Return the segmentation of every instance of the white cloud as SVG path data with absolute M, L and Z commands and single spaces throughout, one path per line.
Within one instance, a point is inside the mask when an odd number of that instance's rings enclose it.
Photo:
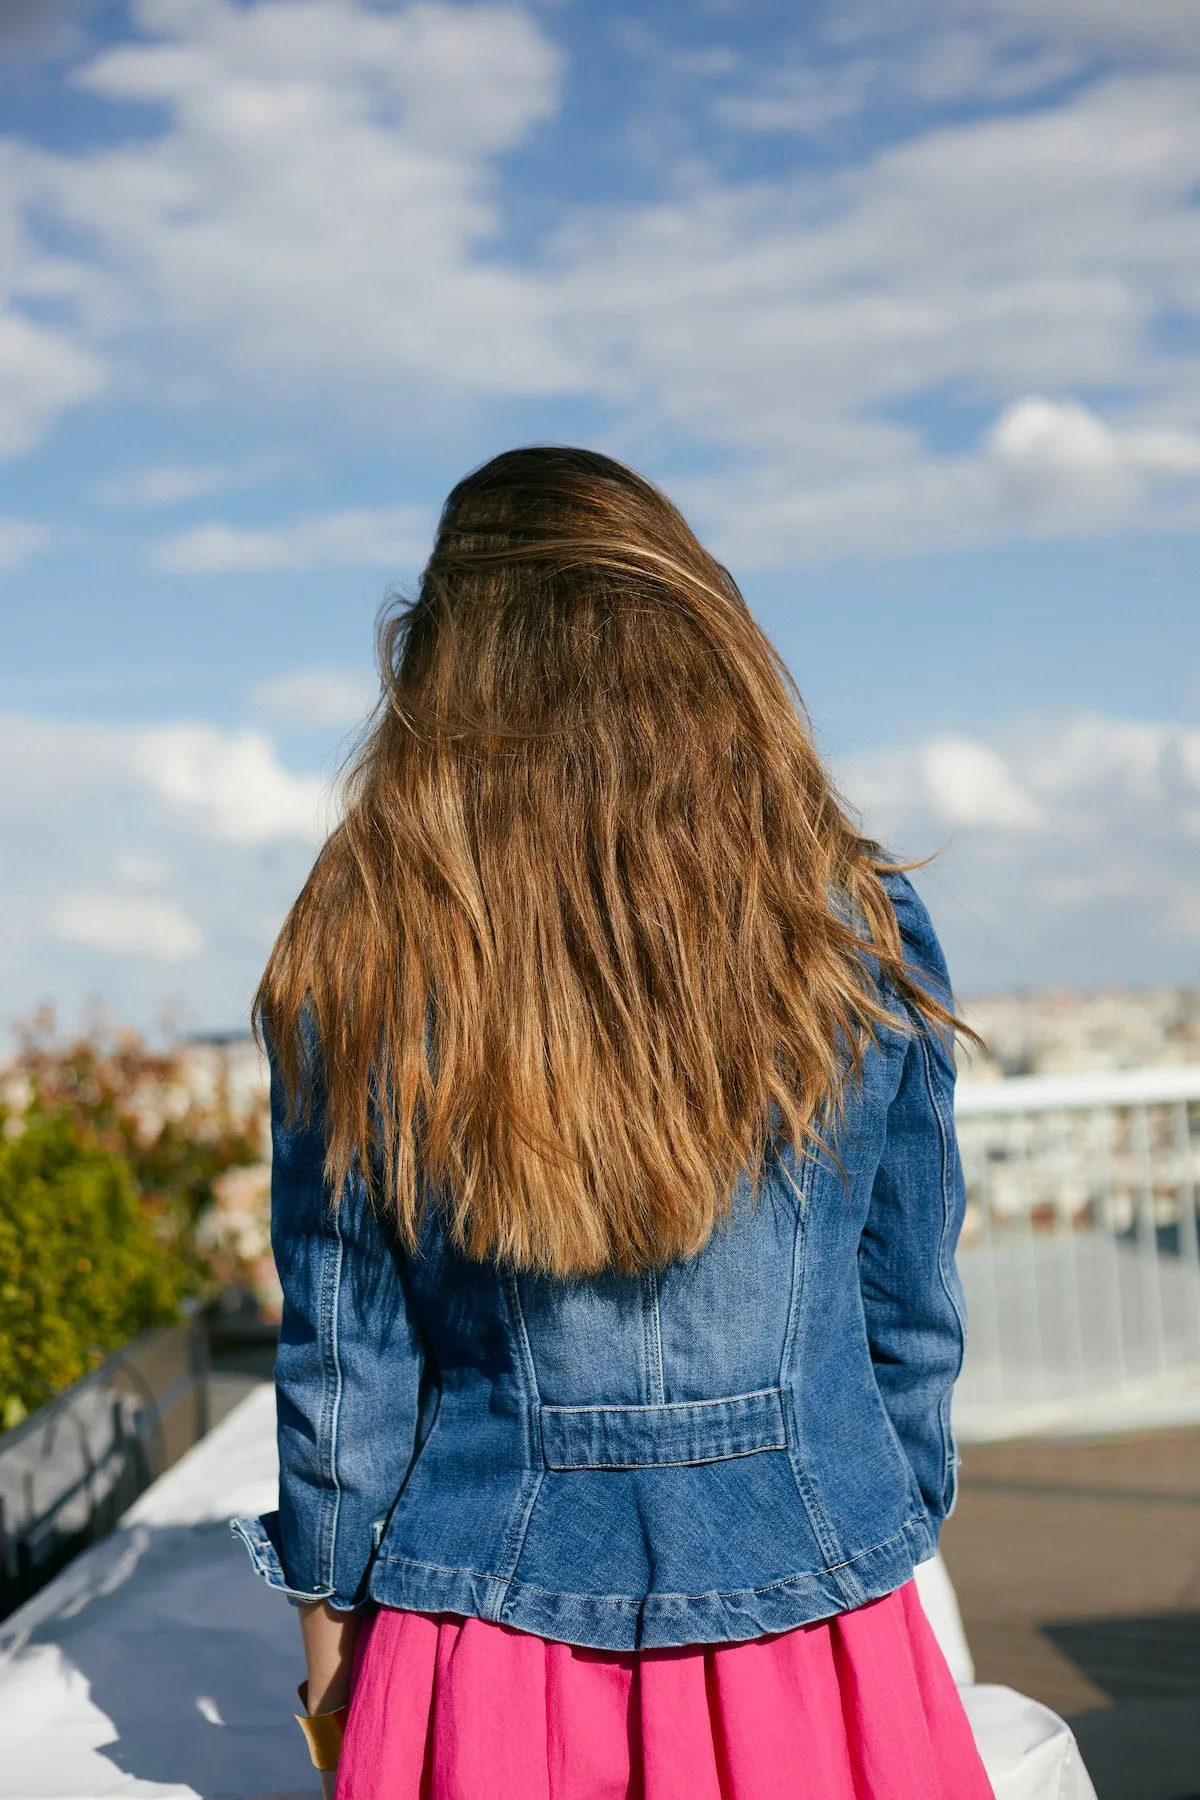
M 1034 397 L 1017 402 L 1004 412 L 988 435 L 987 444 L 1019 504 L 1033 511 L 1073 510 L 1081 501 L 1085 509 L 1115 508 L 1124 513 L 1134 496 L 1134 473 L 1130 457 L 1124 456 L 1117 435 L 1091 411 L 1075 402 L 1057 403 Z
M 228 732 L 202 723 L 132 728 L 10 716 L 0 718 L 0 772 L 7 771 L 4 813 L 28 826 L 44 814 L 50 818 L 63 803 L 87 796 L 97 809 L 118 796 L 151 798 L 158 802 L 148 821 L 154 831 L 212 838 L 235 844 L 256 845 L 291 839 L 312 845 L 328 827 L 332 798 L 322 777 L 292 772 L 282 764 L 269 738 L 257 731 Z M 150 882 L 163 867 L 159 852 L 138 847 L 122 852 L 121 878 L 132 883 Z
M 1200 77 L 1185 72 L 1098 81 L 1054 106 L 940 126 L 887 146 L 856 166 L 736 186 L 696 183 L 678 199 L 578 222 L 562 241 L 564 326 L 625 419 L 625 443 L 666 458 L 674 441 L 720 449 L 727 465 L 709 481 L 682 482 L 730 558 L 777 562 L 834 551 L 930 547 L 1049 529 L 1094 528 L 1114 487 L 1122 502 L 1115 522 L 1189 523 L 1196 515 L 1200 364 L 1162 348 L 1154 329 L 1165 308 L 1200 319 L 1200 239 L 1190 195 L 1200 175 Z M 1040 445 L 1014 442 L 1013 414 L 998 438 L 952 454 L 932 453 L 919 428 L 923 406 L 953 404 L 1003 420 L 1008 407 L 1046 395 L 1060 410 Z M 1094 389 L 1123 389 L 1129 398 L 1098 411 L 1086 469 L 1087 415 L 1068 410 Z M 1038 459 L 1055 480 L 1056 508 L 1031 511 L 1028 463 Z
M 266 736 L 201 725 L 130 728 L 0 715 L 0 995 L 10 1016 L 50 997 L 72 1006 L 88 993 L 105 992 L 123 1015 L 147 1022 L 174 996 L 192 1024 L 226 1025 L 243 1020 L 274 933 L 308 872 L 321 824 L 322 786 L 316 777 L 287 769 Z M 944 854 L 918 880 L 932 900 L 960 986 L 967 992 L 1017 983 L 1188 978 L 1200 953 L 1200 730 L 1158 721 L 1077 717 L 955 739 L 939 736 L 862 758 L 840 770 L 843 787 L 862 808 L 866 825 L 900 855 L 920 857 L 945 846 Z
M 882 84 L 904 98 L 914 98 L 934 105 L 967 102 L 1002 104 L 1030 97 L 1078 73 L 1087 51 L 1080 41 L 1054 41 L 1053 29 L 1048 34 L 1051 40 L 1031 43 L 1025 35 L 1013 32 L 1010 23 L 998 17 L 984 26 L 946 27 L 944 23 L 922 43 L 914 44 L 911 58 L 890 58 L 880 73 L 891 77 Z
M 854 115 L 915 102 L 931 106 L 1004 105 L 1022 101 L 1125 58 L 1178 67 L 1200 62 L 1200 42 L 1190 10 L 1175 0 L 1152 0 L 1133 8 L 1117 0 L 838 0 L 838 4 L 812 10 L 802 52 L 771 67 L 759 82 L 726 99 L 718 111 L 731 124 L 744 130 L 816 132 Z
M 147 466 L 107 478 L 95 486 L 95 497 L 105 504 L 136 507 L 169 507 L 225 490 L 245 487 L 280 473 L 291 459 L 268 455 L 233 464 L 187 464 L 165 463 Z
M 107 383 L 107 372 L 101 358 L 62 331 L 36 324 L 15 311 L 0 312 L 0 459 L 17 456 L 35 447 L 65 410 L 99 393 Z
M 156 803 L 148 821 L 156 831 L 177 831 L 251 846 L 291 839 L 311 846 L 331 823 L 336 799 L 321 776 L 291 771 L 281 762 L 271 738 L 256 730 L 228 731 L 203 723 L 132 727 L 0 714 L 0 820 L 19 821 L 23 838 L 35 837 L 38 820 L 50 820 L 66 799 L 73 803 L 85 795 L 96 813 L 116 795 L 136 796 Z
M 1110 526 L 1146 498 L 1146 490 L 1156 476 L 1171 481 L 1195 482 L 1200 475 L 1200 433 L 1175 429 L 1117 431 L 1079 402 L 1058 402 L 1031 396 L 1008 406 L 988 435 L 985 448 L 999 469 L 1003 489 L 1030 519 L 1050 525 L 1089 522 Z
M 714 451 L 715 478 L 675 482 L 729 558 L 748 563 L 975 543 L 1012 535 L 1192 524 L 1200 513 L 1200 363 L 1163 347 L 1160 318 L 1200 319 L 1200 245 L 1192 196 L 1200 176 L 1200 73 L 1183 54 L 1182 9 L 1152 0 L 1136 10 L 1081 0 L 954 0 L 837 8 L 824 17 L 834 61 L 799 63 L 739 99 L 748 123 L 822 125 L 871 108 L 882 68 L 901 69 L 916 108 L 971 96 L 984 115 L 896 126 L 908 135 L 825 163 L 740 183 L 713 175 L 720 159 L 690 166 L 653 203 L 571 207 L 564 224 L 527 253 L 505 236 L 499 158 L 530 139 L 561 103 L 563 62 L 539 16 L 510 3 L 464 7 L 431 0 L 385 9 L 356 0 L 137 0 L 134 38 L 78 67 L 74 79 L 96 95 L 159 109 L 162 127 L 70 155 L 14 147 L 8 164 L 25 223 L 14 231 L 16 296 L 56 296 L 78 328 L 45 352 L 67 383 L 45 405 L 13 404 L 15 445 L 123 360 L 125 383 L 217 394 L 232 380 L 288 407 L 457 408 L 467 399 L 571 397 L 606 410 L 612 447 L 670 480 L 672 457 Z M 409 523 L 385 509 L 257 527 L 214 521 L 158 547 L 160 567 L 207 572 L 407 561 Z M 141 485 L 145 504 L 217 491 L 213 470 L 162 470 Z M 922 420 L 948 404 L 971 414 L 974 443 L 947 455 L 930 447 Z M 31 379 L 38 357 L 3 353 L 0 378 Z M 1117 78 L 1105 56 L 1134 45 L 1139 61 Z M 13 313 L 16 333 L 50 331 Z
M 978 988 L 1030 981 L 1097 982 L 1189 976 L 1200 948 L 1200 837 L 1190 825 L 1200 811 L 1200 730 L 1166 723 L 1083 716 L 1012 729 L 996 741 L 939 738 L 858 759 L 841 770 L 842 787 L 861 810 L 867 829 L 903 856 L 922 857 L 943 848 L 925 880 L 939 904 L 961 984 Z
M 814 133 L 859 113 L 872 86 L 875 72 L 869 64 L 861 60 L 830 68 L 804 64 L 773 71 L 761 85 L 749 92 L 729 94 L 719 97 L 714 106 L 715 115 L 722 123 L 745 131 Z
M 114 862 L 114 871 L 121 883 L 135 888 L 160 886 L 170 875 L 170 866 L 163 856 L 142 850 L 128 850 L 119 853 Z
M 1002 410 L 975 452 L 937 458 L 911 451 L 877 456 L 878 468 L 863 474 L 850 470 L 832 479 L 758 468 L 740 477 L 683 479 L 672 487 L 711 523 L 727 561 L 744 567 L 810 560 L 848 551 L 867 556 L 980 544 L 1020 535 L 1093 535 L 1119 528 L 1191 527 L 1200 519 L 1200 433 L 1182 428 L 1116 427 L 1079 403 L 1028 396 Z
M 1117 0 L 840 0 L 815 14 L 813 39 L 820 49 L 819 69 L 835 89 L 853 75 L 862 110 L 915 101 L 932 105 L 1009 105 L 1124 61 L 1179 68 L 1200 62 L 1200 44 L 1190 10 L 1176 0 L 1151 0 L 1132 8 Z M 810 69 L 802 60 L 773 68 L 758 89 L 750 90 L 743 123 L 746 129 L 812 129 L 807 117 L 789 121 L 784 110 L 772 120 L 770 99 L 785 96 Z
M 223 0 L 137 0 L 132 12 L 144 40 L 115 46 L 75 72 L 77 84 L 110 100 L 161 106 L 169 122 L 162 135 L 79 156 L 40 157 L 38 183 L 58 215 L 88 235 L 119 300 L 110 323 L 146 336 L 195 335 L 260 381 L 283 370 L 289 381 L 406 381 L 496 394 L 560 392 L 572 376 L 546 334 L 546 288 L 494 254 L 502 221 L 493 197 L 493 160 L 525 139 L 557 106 L 562 60 L 536 22 L 516 5 L 455 6 L 425 0 L 388 12 L 350 0 L 271 0 L 245 7 Z
M 142 781 L 213 837 L 250 845 L 280 838 L 320 839 L 329 825 L 322 816 L 326 805 L 326 785 L 319 777 L 293 774 L 282 766 L 269 739 L 254 730 L 228 734 L 205 725 L 178 725 L 139 733 L 133 743 L 132 768 Z
M 170 506 L 217 491 L 226 485 L 226 472 L 217 466 L 158 465 L 107 479 L 96 486 L 96 497 L 105 504 L 144 507 Z
M 919 19 L 904 21 L 893 13 L 876 17 L 874 37 L 869 31 L 849 40 L 848 54 L 817 59 L 782 63 L 749 89 L 719 97 L 714 109 L 721 122 L 742 131 L 820 135 L 875 110 L 901 105 L 1000 104 L 1030 97 L 1078 72 L 1084 53 L 1080 43 L 1031 42 L 1001 28 Z
M 863 809 L 872 829 L 887 839 L 913 825 L 934 834 L 929 849 L 948 832 L 964 827 L 1024 833 L 1044 823 L 1042 811 L 1004 754 L 995 747 L 971 738 L 942 736 L 925 741 L 908 751 L 880 753 L 850 765 L 846 778 L 853 801 Z
M 115 955 L 145 957 L 156 961 L 176 963 L 196 956 L 204 947 L 204 935 L 194 920 L 176 904 L 164 898 L 115 892 L 88 891 L 66 896 L 55 908 L 51 919 L 54 932 L 64 940 Z
M 49 544 L 51 535 L 48 529 L 39 523 L 20 519 L 0 517 L 0 570 L 6 570 L 20 567 Z
M 848 766 L 850 790 L 887 836 L 916 822 L 920 828 L 968 827 L 994 834 L 1039 835 L 1057 840 L 1103 829 L 1118 810 L 1159 816 L 1164 829 L 1187 807 L 1200 801 L 1200 730 L 1186 726 L 1084 715 L 1012 731 L 999 745 L 963 737 L 936 737 L 905 750 L 864 757 Z
M 1040 810 L 1013 777 L 1001 756 L 992 747 L 964 738 L 946 737 L 933 740 L 921 749 L 920 766 L 928 796 L 938 816 L 952 826 L 981 826 L 1026 830 L 1040 823 Z
M 316 667 L 296 670 L 261 684 L 252 691 L 251 700 L 255 705 L 280 718 L 308 725 L 347 725 L 362 719 L 378 697 L 380 686 L 378 676 L 370 670 Z
M 324 824 L 333 820 L 322 780 L 284 765 L 270 739 L 261 733 L 224 731 L 211 725 L 136 727 L 0 714 L 0 950 L 0 1025 L 48 998 L 74 1009 L 90 994 L 102 993 L 127 1017 L 147 1025 L 177 1001 L 188 1024 L 224 1026 L 246 1020 L 254 984 L 285 911 L 304 881 Z
M 956 15 L 968 21 L 981 22 L 1006 39 L 1048 38 L 1083 51 L 1140 52 L 1194 63 L 1200 56 L 1193 13 L 1177 0 L 1140 0 L 1136 7 L 1127 6 L 1124 0 L 948 0 L 948 4 L 931 6 L 928 0 L 911 0 L 897 7 L 896 0 L 887 0 L 882 8 L 876 0 L 874 10 L 888 18 L 938 19 Z
M 215 521 L 190 529 L 156 545 L 151 553 L 152 565 L 165 572 L 177 574 L 244 572 L 298 571 L 317 567 L 410 565 L 423 559 L 429 540 L 428 522 L 416 508 L 403 505 L 379 509 L 353 509 L 295 519 L 276 527 L 241 527 Z

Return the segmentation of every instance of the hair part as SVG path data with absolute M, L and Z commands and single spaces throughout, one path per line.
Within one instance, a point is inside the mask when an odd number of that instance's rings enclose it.
M 345 816 L 322 850 L 273 950 L 254 1005 L 295 1109 L 309 1086 L 301 1021 L 311 1011 L 320 1048 L 328 1181 L 335 1196 L 356 1162 L 369 1172 L 404 1244 L 415 1246 L 427 1195 L 442 1209 L 449 1240 L 466 1255 L 566 1277 L 660 1265 L 702 1249 L 747 1171 L 756 1189 L 771 1136 L 817 1148 L 878 1028 L 894 1024 L 881 977 L 925 1026 L 949 1035 L 958 1022 L 908 971 L 877 848 L 852 827 L 818 758 L 793 681 L 726 570 L 705 552 L 673 504 L 634 471 L 591 451 L 528 447 L 496 457 L 450 492 L 416 598 L 386 608 L 378 631 L 383 697 L 348 775 Z

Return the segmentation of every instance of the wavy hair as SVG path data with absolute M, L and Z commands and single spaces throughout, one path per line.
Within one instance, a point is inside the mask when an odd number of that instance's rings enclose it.
M 881 874 L 885 859 L 849 822 L 816 753 L 793 682 L 725 569 L 707 554 L 667 497 L 628 468 L 592 451 L 534 446 L 497 456 L 452 489 L 415 599 L 386 608 L 378 632 L 383 695 L 348 774 L 344 817 L 325 845 L 275 944 L 254 1005 L 294 1108 L 306 1104 L 305 1014 L 316 1024 L 331 1192 L 358 1162 L 411 1247 L 431 1195 L 462 1253 L 563 1277 L 651 1267 L 696 1253 L 726 1214 L 743 1172 L 756 1190 L 772 1134 L 813 1150 L 839 1113 L 843 1091 L 887 1013 L 881 975 L 925 1025 L 949 1034 L 958 1021 L 911 977 Z

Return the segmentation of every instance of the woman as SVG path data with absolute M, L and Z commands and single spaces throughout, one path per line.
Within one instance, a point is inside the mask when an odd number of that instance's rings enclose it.
M 657 489 L 605 456 L 539 447 L 500 455 L 450 493 L 418 595 L 381 634 L 384 698 L 349 782 L 348 807 L 283 928 L 257 998 L 273 1072 L 273 1241 L 286 1301 L 277 1366 L 280 1512 L 236 1523 L 261 1574 L 299 1605 L 309 1671 L 302 1722 L 329 1792 L 342 1734 L 339 1800 L 717 1800 L 971 1800 L 991 1794 L 954 1687 L 914 1594 L 913 1565 L 932 1554 L 956 1484 L 949 1398 L 964 1347 L 961 1293 L 952 1260 L 964 1199 L 952 1123 L 952 996 L 930 920 L 906 878 L 847 823 L 793 702 L 789 678 L 731 581 Z

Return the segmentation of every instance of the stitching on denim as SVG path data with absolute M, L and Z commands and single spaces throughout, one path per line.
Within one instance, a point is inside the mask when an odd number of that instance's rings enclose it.
M 488 1616 L 495 1619 L 499 1618 L 511 1587 L 520 1558 L 533 1509 L 546 1473 L 544 1468 L 536 1471 L 528 1483 L 523 1506 L 518 1503 L 504 1546 L 501 1565 L 505 1573 L 499 1579 L 494 1611 L 489 1610 Z
M 741 1394 L 717 1397 L 713 1399 L 650 1404 L 646 1406 L 625 1406 L 614 1404 L 546 1406 L 542 1409 L 546 1414 L 556 1416 L 564 1414 L 626 1413 L 631 1412 L 642 1414 L 655 1411 L 682 1411 L 686 1409 L 729 1405 L 738 1402 L 781 1394 L 781 1388 L 777 1386 L 760 1389 Z
M 948 1283 L 944 1258 L 949 1224 L 950 1136 L 934 1085 L 927 1037 L 922 1033 L 920 1038 L 925 1085 L 939 1128 L 942 1167 L 941 1182 L 942 1217 L 937 1262 L 940 1284 L 959 1326 L 958 1373 L 962 1369 L 966 1344 L 966 1319 Z M 957 1490 L 957 1472 L 956 1450 L 950 1420 L 952 1384 L 938 1406 L 938 1420 L 942 1443 L 943 1477 L 943 1506 L 947 1511 L 953 1506 Z
M 320 1372 L 319 1406 L 316 1413 L 316 1452 L 320 1471 L 319 1502 L 315 1527 L 316 1562 L 319 1570 L 332 1570 L 334 1533 L 336 1525 L 336 1492 L 327 1483 L 327 1471 L 332 1474 L 334 1460 L 333 1429 L 336 1412 L 335 1396 L 337 1367 L 332 1358 L 329 1327 L 331 1307 L 331 1291 L 336 1288 L 338 1278 L 331 1252 L 331 1242 L 327 1219 L 322 1219 L 319 1239 L 318 1296 L 314 1332 L 314 1345 Z
M 665 1387 L 662 1352 L 658 1281 L 655 1269 L 645 1270 L 643 1286 L 650 1304 L 643 1306 L 644 1349 L 646 1362 L 647 1387 L 652 1404 L 664 1404 Z
M 799 1201 L 793 1249 L 792 1290 L 780 1369 L 781 1396 L 786 1388 L 789 1406 L 795 1411 L 795 1399 L 787 1378 L 799 1326 L 808 1257 L 806 1239 L 809 1194 L 806 1187 L 815 1167 L 811 1159 L 804 1163 L 805 1184 L 802 1188 L 794 1180 L 781 1153 L 776 1151 L 777 1161 Z M 839 1553 L 841 1546 L 831 1520 L 807 1478 L 797 1465 L 798 1446 L 789 1445 L 788 1463 L 798 1495 L 816 1542 L 827 1559 Z M 785 1406 L 785 1435 L 787 1435 L 787 1411 Z
M 891 1546 L 907 1535 L 912 1529 L 926 1523 L 922 1516 L 913 1516 L 908 1519 L 897 1533 L 866 1550 L 860 1552 L 839 1564 L 828 1566 L 822 1573 L 835 1573 L 850 1565 Z
M 889 1437 L 904 1468 L 910 1499 L 923 1506 L 924 1499 L 911 1464 L 874 1373 L 874 1363 L 872 1364 L 873 1389 L 878 1402 L 880 1416 L 886 1433 Z
M 702 1467 L 715 1462 L 739 1459 L 763 1453 L 777 1453 L 787 1450 L 786 1438 L 776 1442 L 756 1445 L 748 1449 L 715 1452 L 696 1457 L 666 1458 L 645 1462 L 637 1461 L 569 1463 L 548 1463 L 545 1472 L 560 1473 L 572 1473 L 599 1470 L 647 1469 L 677 1467 Z
M 344 1242 L 341 1225 L 341 1199 L 332 1217 L 337 1246 L 334 1264 L 330 1330 L 330 1350 L 334 1372 L 334 1391 L 328 1426 L 329 1436 L 329 1475 L 334 1497 L 332 1515 L 329 1525 L 326 1580 L 331 1592 L 335 1590 L 337 1536 L 340 1514 L 341 1488 L 337 1466 L 337 1442 L 342 1392 L 342 1376 L 339 1335 L 340 1295 L 344 1254 Z
M 523 1371 L 529 1391 L 529 1404 L 526 1411 L 527 1452 L 533 1477 L 525 1474 L 512 1510 L 501 1557 L 501 1574 L 491 1579 L 494 1585 L 485 1602 L 485 1617 L 494 1620 L 499 1618 L 520 1556 L 532 1511 L 544 1477 L 544 1460 L 541 1455 L 540 1395 L 535 1364 L 516 1272 L 511 1270 L 505 1277 L 509 1299 L 516 1324 L 524 1365 Z
M 912 1517 L 891 1537 L 838 1564 L 811 1571 L 801 1571 L 758 1588 L 738 1590 L 709 1590 L 699 1593 L 656 1592 L 642 1597 L 632 1596 L 579 1593 L 547 1588 L 527 1580 L 514 1578 L 509 1585 L 530 1593 L 541 1594 L 564 1601 L 597 1602 L 632 1608 L 663 1600 L 680 1601 L 696 1601 L 708 1599 L 733 1600 L 765 1594 L 836 1572 L 892 1546 L 908 1535 L 912 1529 L 926 1523 L 923 1517 Z M 440 1574 L 469 1576 L 473 1579 L 491 1583 L 501 1578 L 495 1574 L 466 1568 L 432 1564 L 414 1559 L 380 1555 L 379 1562 Z
M 504 1275 L 518 1330 L 524 1364 L 524 1372 L 528 1381 L 531 1397 L 535 1405 L 540 1405 L 540 1390 L 517 1277 L 514 1272 L 509 1271 Z
M 834 1573 L 890 1547 L 906 1537 L 912 1528 L 923 1523 L 920 1518 L 912 1518 L 892 1537 L 838 1564 L 812 1571 L 802 1571 L 757 1588 L 738 1590 L 708 1590 L 697 1593 L 673 1592 L 653 1592 L 643 1597 L 566 1592 L 547 1588 L 528 1581 L 514 1580 L 513 1586 L 531 1594 L 541 1594 L 560 1600 L 585 1603 L 598 1602 L 624 1608 L 642 1608 L 662 1602 L 734 1601 L 762 1596 Z M 415 1564 L 419 1567 L 433 1566 Z
M 473 1579 L 490 1583 L 503 1579 L 495 1574 L 477 1570 L 472 1568 L 432 1564 L 415 1559 L 407 1558 L 382 1553 L 377 1560 L 379 1564 L 389 1564 L 400 1567 L 406 1567 L 443 1575 L 468 1576 Z
M 540 1414 L 542 1405 L 536 1369 L 516 1271 L 507 1271 L 502 1277 L 502 1284 L 515 1320 L 523 1365 L 522 1371 L 527 1389 L 528 1404 L 525 1411 L 526 1447 L 529 1468 L 536 1469 L 542 1467 Z
M 276 1550 L 269 1537 L 254 1520 L 258 1530 L 248 1529 L 237 1519 L 231 1521 L 231 1527 L 246 1547 L 254 1569 L 272 1589 L 289 1597 L 314 1600 L 328 1598 L 334 1591 L 330 1588 L 323 1588 L 314 1592 L 305 1592 L 291 1587 L 288 1583 Z
M 335 1597 L 335 1590 L 323 1586 L 313 1590 L 301 1590 L 293 1588 L 284 1581 L 272 1581 L 269 1572 L 260 1571 L 273 1591 L 283 1594 L 287 1598 L 305 1602 L 313 1602 L 325 1600 L 333 1601 Z
M 802 1184 L 798 1184 L 787 1167 L 782 1151 L 776 1147 L 775 1154 L 775 1159 L 786 1180 L 796 1196 L 802 1216 L 809 1198 Z M 806 1160 L 806 1168 L 812 1165 Z

